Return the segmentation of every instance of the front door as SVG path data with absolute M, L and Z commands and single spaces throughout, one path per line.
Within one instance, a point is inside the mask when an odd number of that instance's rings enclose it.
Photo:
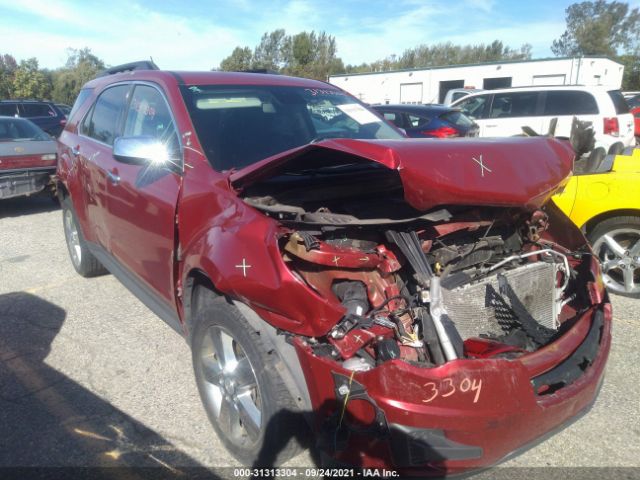
M 164 165 L 137 165 L 120 162 L 111 157 L 107 170 L 109 181 L 107 185 L 108 209 L 107 221 L 110 237 L 110 252 L 115 258 L 157 295 L 171 305 L 175 302 L 173 291 L 173 267 L 175 239 L 175 214 L 182 177 Z M 123 137 L 152 137 L 163 143 L 179 158 L 179 144 L 175 123 L 165 98 L 159 87 L 146 84 L 136 84 L 130 99 L 124 122 Z

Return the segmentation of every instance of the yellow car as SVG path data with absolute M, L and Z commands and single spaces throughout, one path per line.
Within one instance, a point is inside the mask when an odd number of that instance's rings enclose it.
M 640 298 L 640 148 L 624 150 L 623 154 L 602 156 L 577 161 L 574 174 L 562 192 L 553 197 L 554 203 L 577 225 L 582 228 L 602 264 L 603 278 L 608 289 L 612 292 L 631 297 Z

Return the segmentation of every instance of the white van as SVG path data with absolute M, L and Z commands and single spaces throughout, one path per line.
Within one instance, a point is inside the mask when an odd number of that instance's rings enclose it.
M 604 147 L 607 152 L 612 145 L 619 142 L 625 147 L 635 145 L 633 117 L 621 92 L 603 87 L 567 86 L 539 86 L 492 90 L 470 95 L 455 102 L 451 105 L 460 108 L 478 124 L 480 137 L 499 137 L 521 135 L 523 126 L 527 126 L 542 134 L 547 133 L 552 119 L 558 118 L 555 136 L 569 136 L 573 117 L 592 122 L 595 133 L 596 147 Z

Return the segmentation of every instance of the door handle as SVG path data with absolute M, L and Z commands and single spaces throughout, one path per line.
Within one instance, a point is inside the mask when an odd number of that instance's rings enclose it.
M 118 185 L 120 181 L 120 177 L 117 173 L 109 171 L 107 171 L 106 174 L 110 182 L 114 185 Z
M 488 127 L 486 128 L 491 128 L 499 126 L 496 124 L 489 124 L 484 126 Z
M 79 145 L 78 146 L 72 147 L 71 148 L 71 152 L 74 156 L 78 156 L 80 154 L 80 150 Z

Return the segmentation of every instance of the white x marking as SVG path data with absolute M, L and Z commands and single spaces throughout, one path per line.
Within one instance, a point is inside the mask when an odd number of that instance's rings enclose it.
M 484 177 L 484 172 L 485 170 L 490 173 L 492 173 L 492 170 L 486 166 L 483 162 L 483 158 L 482 154 L 480 154 L 478 159 L 474 157 L 472 157 L 473 162 L 474 161 L 480 166 L 481 170 L 481 176 Z
M 246 259 L 244 257 L 242 260 L 242 264 L 234 266 L 236 267 L 234 268 L 241 268 L 243 271 L 243 276 L 246 277 L 246 271 L 247 269 L 252 267 L 252 266 L 246 263 Z

